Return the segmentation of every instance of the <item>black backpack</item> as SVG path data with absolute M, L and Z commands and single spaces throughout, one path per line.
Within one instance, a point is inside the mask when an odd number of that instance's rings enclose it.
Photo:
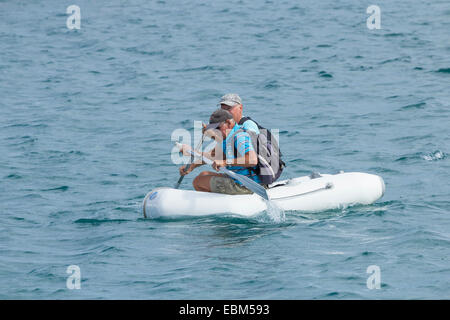
M 260 125 L 255 121 L 249 117 L 242 117 L 238 124 L 243 125 L 245 121 L 250 120 L 256 123 L 260 131 L 259 135 L 250 130 L 245 130 L 250 136 L 255 150 L 256 150 L 258 157 L 258 164 L 256 167 L 255 172 L 260 179 L 262 184 L 268 185 L 276 181 L 280 176 L 286 164 L 281 159 L 282 155 L 279 146 L 278 142 L 275 137 L 273 137 L 270 131 Z

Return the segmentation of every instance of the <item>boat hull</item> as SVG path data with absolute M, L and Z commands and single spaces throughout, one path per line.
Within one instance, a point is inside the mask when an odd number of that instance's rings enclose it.
M 317 177 L 311 176 L 306 176 L 277 182 L 267 190 L 270 199 L 278 207 L 286 211 L 291 210 L 306 212 L 317 212 L 359 204 L 366 205 L 373 203 L 383 196 L 385 189 L 384 180 L 379 176 L 367 173 L 353 172 L 334 174 L 323 174 Z M 257 214 L 267 209 L 267 202 L 256 194 L 246 195 L 230 195 L 169 188 L 158 188 L 148 193 L 144 200 L 144 216 L 148 218 L 186 216 L 203 216 L 224 213 L 230 213 L 249 217 Z

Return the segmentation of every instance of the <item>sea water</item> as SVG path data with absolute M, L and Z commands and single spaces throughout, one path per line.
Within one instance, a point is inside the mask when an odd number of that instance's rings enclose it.
M 53 1 L 0 1 L 0 299 L 377 299 L 450 298 L 450 4 L 448 0 L 401 1 L 249 1 L 245 0 L 185 1 L 172 0 L 88 1 L 65 2 Z M 260 218 L 242 218 L 226 215 L 176 219 L 142 219 L 142 199 L 156 187 L 172 187 L 179 178 L 178 166 L 171 162 L 172 131 L 180 128 L 192 132 L 195 120 L 207 122 L 222 94 L 236 92 L 243 98 L 244 113 L 268 128 L 278 129 L 283 159 L 287 165 L 280 180 L 308 175 L 312 172 L 330 173 L 358 171 L 380 175 L 386 183 L 386 195 L 374 204 L 311 214 L 289 211 L 270 220 L 270 210 Z M 369 29 L 367 8 L 373 4 L 380 7 L 381 29 Z M 67 8 L 74 3 L 80 8 L 80 30 L 68 19 Z M 192 179 L 207 166 L 186 176 L 180 188 L 192 190 Z M 379 271 L 380 287 L 367 285 L 375 269 Z

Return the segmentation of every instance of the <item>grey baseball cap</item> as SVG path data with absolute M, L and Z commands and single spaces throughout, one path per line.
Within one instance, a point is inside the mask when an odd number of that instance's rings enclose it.
M 233 107 L 237 105 L 242 105 L 242 101 L 238 94 L 230 93 L 221 97 L 221 99 L 219 103 L 219 105 L 223 104 Z
M 210 117 L 209 124 L 204 130 L 215 129 L 223 122 L 229 119 L 233 119 L 233 117 L 231 113 L 225 110 L 221 109 L 216 109 L 218 110 L 214 111 Z

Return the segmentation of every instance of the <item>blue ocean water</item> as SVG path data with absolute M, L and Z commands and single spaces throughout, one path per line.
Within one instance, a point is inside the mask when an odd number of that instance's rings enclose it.
M 23 1 L 1 0 L 0 7 L 0 299 L 434 299 L 450 299 L 450 3 L 446 0 L 404 1 L 241 1 L 141 1 Z M 206 121 L 223 93 L 236 92 L 243 98 L 245 113 L 269 128 L 280 128 L 280 143 L 287 165 L 283 178 L 306 175 L 313 171 L 336 174 L 339 170 L 369 172 L 384 177 L 387 194 L 375 204 L 313 214 L 286 212 L 286 220 L 275 224 L 260 216 L 250 219 L 225 216 L 183 219 L 143 220 L 141 204 L 146 193 L 157 187 L 174 185 L 178 178 L 178 168 L 170 160 L 172 130 L 179 128 L 192 129 L 194 120 Z M 381 30 L 368 30 L 366 8 L 374 3 L 381 8 Z M 81 8 L 81 29 L 68 30 L 66 8 L 74 3 Z M 81 272 L 81 290 L 69 290 L 66 285 L 69 265 L 78 265 Z M 367 288 L 367 268 L 372 265 L 380 266 L 381 289 Z M 185 178 L 182 187 L 192 189 L 193 174 Z

